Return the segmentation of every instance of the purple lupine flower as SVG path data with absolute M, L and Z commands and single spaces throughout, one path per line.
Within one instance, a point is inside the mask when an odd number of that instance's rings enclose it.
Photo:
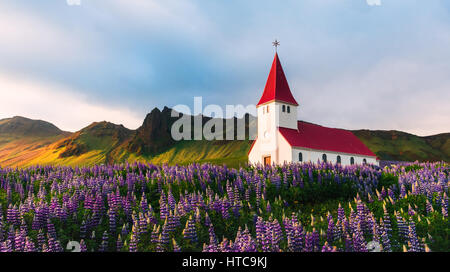
M 159 236 L 160 226 L 155 225 L 154 224 L 153 229 L 151 236 L 151 242 L 155 244 L 158 243 L 159 239 Z
M 186 223 L 185 229 L 183 231 L 183 237 L 188 240 L 189 240 L 193 243 L 196 243 L 197 241 L 197 233 L 195 228 L 195 224 L 192 218 L 192 216 L 190 216 Z
M 336 248 L 334 247 L 329 246 L 328 242 L 326 241 L 323 247 L 322 248 L 321 252 L 336 252 Z
M 109 230 L 111 234 L 114 234 L 116 231 L 116 211 L 112 209 L 109 209 L 107 213 L 109 218 Z
M 128 235 L 128 230 L 126 225 L 124 224 L 123 224 L 121 232 L 122 236 L 125 237 Z
M 384 204 L 383 207 L 384 212 L 383 219 L 384 228 L 388 236 L 391 237 L 392 232 L 391 225 L 391 221 L 390 216 Z
M 34 242 L 32 241 L 30 237 L 27 236 L 25 240 L 25 246 L 24 251 L 27 252 L 35 252 L 36 250 Z
M 411 217 L 410 217 L 409 221 L 408 230 L 408 235 L 410 247 L 410 251 L 415 252 L 419 252 L 423 251 L 423 249 L 421 245 L 417 236 L 415 224 Z
M 137 246 L 138 242 L 136 239 L 135 235 L 133 234 L 131 234 L 130 242 L 129 247 L 129 252 L 137 252 L 138 250 Z
M 257 217 L 257 220 L 255 224 L 256 232 L 256 238 L 257 244 L 258 246 L 262 246 L 263 238 L 262 238 L 266 230 L 265 229 L 265 225 L 262 218 L 261 217 Z
M 340 203 L 339 202 L 337 214 L 338 214 L 338 221 L 343 222 L 343 221 L 345 217 L 345 212 Z
M 116 251 L 118 252 L 122 251 L 122 249 L 124 245 L 120 234 L 119 234 L 117 239 L 116 246 Z
M 391 245 L 389 236 L 387 233 L 384 223 L 384 222 L 380 217 L 380 224 L 381 240 L 384 252 L 391 252 Z
M 307 252 L 313 252 L 314 250 L 314 238 L 312 233 L 308 232 L 307 231 L 305 238 L 305 242 L 304 251 Z
M 167 223 L 163 225 L 161 234 L 160 234 L 158 238 L 158 242 L 157 247 L 159 252 L 166 251 L 167 248 L 170 241 L 168 227 Z
M 19 230 L 16 230 L 16 232 L 14 242 L 14 248 L 16 252 L 20 252 L 24 251 L 25 245 L 25 238 Z
M 217 245 L 218 243 L 217 239 L 215 234 L 213 225 L 211 224 L 209 227 L 208 233 L 209 231 L 209 236 L 210 244 L 212 244 Z
M 334 222 L 331 217 L 331 219 L 328 220 L 327 236 L 327 240 L 329 244 L 333 244 L 335 237 L 335 229 Z
M 87 252 L 87 246 L 84 240 L 85 239 L 81 239 L 80 244 L 80 251 L 83 252 Z
M 434 211 L 433 207 L 428 199 L 426 201 L 426 210 L 427 214 L 429 214 L 433 212 Z
M 280 224 L 279 224 L 277 219 L 274 219 L 271 223 L 272 235 L 271 233 L 272 243 L 272 250 L 276 252 L 279 251 L 279 246 L 280 242 L 282 239 L 282 230 Z
M 395 212 L 394 214 L 396 218 L 399 237 L 402 241 L 406 241 L 408 238 L 408 227 L 405 220 L 400 215 L 398 212 Z
M 43 245 L 47 244 L 46 243 L 45 235 L 44 234 L 42 230 L 43 229 L 40 229 L 37 235 L 37 239 L 38 249 L 42 249 Z
M 109 237 L 107 232 L 105 230 L 102 237 L 102 241 L 99 248 L 99 252 L 107 252 L 108 250 L 108 243 Z
M 173 195 L 171 190 L 169 190 L 168 195 L 168 202 L 169 208 L 170 210 L 174 210 L 175 209 L 176 201 Z
M 173 252 L 181 252 L 181 250 L 179 246 L 177 244 L 175 240 L 176 239 L 172 239 L 173 248 Z
M 270 203 L 268 200 L 266 207 L 266 212 L 270 214 L 271 212 L 271 208 Z

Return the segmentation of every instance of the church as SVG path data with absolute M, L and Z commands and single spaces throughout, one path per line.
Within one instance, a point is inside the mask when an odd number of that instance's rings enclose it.
M 351 132 L 343 129 L 331 128 L 297 120 L 298 104 L 291 92 L 277 53 L 276 52 L 264 91 L 257 105 L 257 135 L 248 154 L 250 164 L 263 164 L 267 165 L 310 161 L 316 163 L 320 161 L 339 163 L 343 165 L 364 164 L 372 164 L 379 165 L 379 161 L 375 154 Z

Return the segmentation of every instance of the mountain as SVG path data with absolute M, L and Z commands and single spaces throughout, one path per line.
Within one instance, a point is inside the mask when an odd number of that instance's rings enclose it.
M 40 120 L 34 120 L 18 116 L 14 117 L 0 120 L 0 136 L 33 137 L 49 137 L 67 134 L 54 125 L 48 122 Z
M 154 163 L 186 164 L 194 162 L 209 162 L 228 165 L 234 167 L 245 164 L 247 160 L 247 154 L 252 142 L 248 140 L 223 141 L 176 141 L 172 139 L 170 130 L 173 124 L 178 118 L 171 117 L 171 109 L 165 107 L 162 111 L 156 108 L 151 111 L 145 118 L 142 125 L 137 130 L 129 130 L 122 125 L 118 125 L 104 121 L 94 123 L 74 133 L 65 132 L 48 122 L 18 117 L 0 120 L 0 166 L 24 167 L 36 164 L 70 165 L 71 166 L 140 161 Z M 383 160 L 412 161 L 432 161 L 441 160 L 450 161 L 450 133 L 422 137 L 398 131 L 364 130 L 356 130 L 352 132 Z M 245 115 L 245 119 L 247 139 L 249 123 L 257 121 L 253 116 Z M 195 118 L 201 118 L 202 125 L 213 118 L 198 116 L 191 118 L 192 128 Z M 235 134 L 238 119 L 234 118 Z M 224 125 L 226 120 L 219 119 Z M 226 136 L 226 131 L 221 132 Z
M 70 136 L 71 132 L 64 132 L 51 123 L 40 120 L 34 120 L 18 116 L 0 120 L 0 165 L 15 166 L 20 166 L 41 155 L 44 150 L 57 141 Z
M 373 131 L 367 130 L 357 130 L 352 132 L 377 155 L 377 156 L 383 160 L 406 161 L 437 161 L 439 160 L 450 161 L 450 133 L 447 133 L 424 137 L 417 136 L 412 134 L 394 130 L 388 131 L 377 130 Z
M 131 153 L 136 153 L 140 155 L 149 154 L 155 155 L 162 152 L 166 147 L 171 146 L 175 143 L 171 136 L 170 130 L 172 125 L 176 120 L 176 118 L 171 117 L 171 110 L 165 106 L 162 112 L 157 108 L 153 109 L 146 117 L 141 127 L 136 130 L 129 142 L 128 149 Z
M 120 149 L 121 145 L 131 137 L 133 133 L 133 131 L 126 128 L 122 125 L 118 125 L 104 121 L 102 122 L 95 122 L 80 131 L 75 133 L 69 137 L 59 141 L 55 145 L 56 150 L 63 149 L 59 154 L 59 158 L 64 159 L 66 158 L 77 157 L 84 154 L 88 154 L 92 152 L 97 152 L 97 155 L 101 154 L 103 162 L 114 162 L 114 156 L 117 155 L 116 150 Z

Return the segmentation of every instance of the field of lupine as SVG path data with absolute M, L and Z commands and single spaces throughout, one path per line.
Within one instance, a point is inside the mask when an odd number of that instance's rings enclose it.
M 335 251 L 362 252 L 371 250 L 392 251 L 449 251 L 448 199 L 450 166 L 445 163 L 419 163 L 380 168 L 368 165 L 357 165 L 346 167 L 324 163 L 291 164 L 277 167 L 248 167 L 234 169 L 208 164 L 183 166 L 159 166 L 135 163 L 131 165 L 98 166 L 82 168 L 39 166 L 23 169 L 0 169 L 0 250 L 4 252 L 52 252 L 67 251 L 68 241 L 79 241 L 81 251 L 147 251 L 266 252 L 331 252 Z

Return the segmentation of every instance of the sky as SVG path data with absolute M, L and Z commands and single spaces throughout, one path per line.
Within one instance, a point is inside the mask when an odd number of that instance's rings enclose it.
M 179 104 L 192 106 L 195 96 L 203 96 L 203 105 L 256 104 L 261 96 L 274 55 L 273 40 L 278 39 L 281 43 L 278 53 L 293 94 L 300 105 L 298 119 L 327 126 L 351 129 L 399 130 L 423 136 L 450 131 L 450 0 L 302 0 L 54 0 L 1 0 L 0 5 L 0 119 L 18 115 L 48 121 L 67 131 L 76 131 L 95 121 L 107 120 L 134 129 L 141 125 L 146 115 L 155 107 L 173 107 Z

